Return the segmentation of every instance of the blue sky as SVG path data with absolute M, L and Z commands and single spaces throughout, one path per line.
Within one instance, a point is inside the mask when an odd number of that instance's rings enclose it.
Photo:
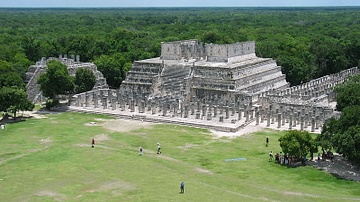
M 0 0 L 0 7 L 272 7 L 315 6 L 360 6 L 360 0 Z

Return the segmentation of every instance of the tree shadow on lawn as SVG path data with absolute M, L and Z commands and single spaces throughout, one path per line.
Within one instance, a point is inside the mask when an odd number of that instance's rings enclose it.
M 309 161 L 308 160 L 307 165 L 312 166 L 318 169 L 329 173 L 335 177 L 339 179 L 342 179 L 356 181 L 360 181 L 360 169 L 357 167 L 351 164 L 347 159 L 342 156 L 338 154 L 334 154 L 334 158 L 332 161 L 328 159 L 325 159 L 313 161 Z

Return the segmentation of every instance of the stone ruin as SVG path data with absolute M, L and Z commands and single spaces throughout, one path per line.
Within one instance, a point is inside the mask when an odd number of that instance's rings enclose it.
M 331 75 L 325 76 L 297 86 L 290 87 L 275 60 L 268 58 L 258 58 L 255 53 L 255 41 L 222 45 L 200 43 L 196 40 L 180 41 L 161 43 L 161 57 L 135 61 L 119 89 L 98 88 L 91 91 L 75 95 L 70 100 L 67 110 L 94 113 L 106 114 L 120 118 L 134 119 L 151 122 L 172 123 L 218 130 L 228 132 L 235 132 L 250 124 L 277 129 L 295 129 L 319 132 L 324 121 L 334 115 L 334 110 L 332 106 L 335 96 L 333 90 L 335 85 L 343 82 L 349 77 L 359 72 L 356 67 Z
M 37 84 L 37 80 L 41 73 L 46 71 L 47 63 L 52 60 L 57 60 L 66 65 L 68 71 L 71 76 L 75 77 L 76 71 L 77 69 L 82 68 L 90 69 L 94 73 L 96 80 L 95 87 L 94 85 L 93 89 L 103 89 L 108 87 L 106 80 L 101 72 L 97 70 L 96 64 L 92 63 L 86 63 L 80 62 L 80 57 L 77 55 L 75 60 L 73 55 L 72 58 L 67 58 L 67 55 L 59 55 L 59 58 L 52 57 L 47 59 L 43 58 L 34 65 L 30 66 L 26 75 L 26 86 L 28 97 L 33 103 L 38 103 L 45 99 L 42 95 L 40 89 L 39 85 Z

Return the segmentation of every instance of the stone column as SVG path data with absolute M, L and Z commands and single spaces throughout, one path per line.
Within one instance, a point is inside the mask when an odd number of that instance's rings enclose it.
M 315 117 L 312 117 L 311 124 L 311 132 L 314 132 L 315 130 Z
M 207 120 L 210 121 L 212 118 L 212 116 L 211 112 L 208 112 L 207 116 Z
M 192 104 L 190 105 L 191 113 L 189 114 L 194 115 L 195 113 L 194 105 L 192 105 Z
M 177 105 L 176 103 L 173 103 L 172 108 L 173 113 L 173 117 L 176 117 L 177 115 L 177 108 L 178 110 Z
M 280 125 L 284 126 L 285 124 L 286 116 L 286 112 L 284 111 L 280 112 L 282 113 L 282 124 Z
M 93 102 L 94 108 L 98 108 L 98 97 L 96 93 L 94 91 L 93 94 Z
M 162 113 L 163 111 L 162 116 L 166 116 L 167 112 L 167 104 L 165 103 L 163 103 L 162 108 Z
M 202 117 L 206 116 L 206 113 L 207 109 L 205 104 L 203 105 L 202 106 Z
M 187 105 L 185 105 L 184 108 L 184 118 L 188 118 L 189 108 L 188 110 L 189 106 Z
M 129 109 L 130 107 L 130 112 L 134 112 L 135 110 L 135 102 L 132 98 L 130 101 Z
M 119 107 L 121 111 L 124 111 L 123 100 L 121 99 L 117 100 L 119 101 Z
M 267 112 L 267 123 L 266 127 L 269 127 L 270 125 L 270 120 L 271 122 L 270 118 L 271 120 L 270 113 L 271 112 Z
M 80 95 L 78 95 L 77 102 L 76 106 L 81 107 L 82 105 L 81 100 L 82 102 L 82 96 Z
M 293 119 L 293 114 L 291 113 L 289 117 L 289 130 L 293 129 L 292 128 L 292 124 L 293 125 L 292 123 Z
M 255 111 L 256 125 L 259 125 L 259 111 L 257 110 Z
M 89 107 L 89 95 L 90 94 L 86 93 L 85 98 L 85 107 Z
M 278 122 L 277 128 L 280 128 L 281 126 L 281 115 L 283 114 L 279 113 L 277 115 L 277 124 Z
M 246 108 L 244 114 L 245 112 L 245 120 L 246 118 L 245 122 L 249 122 L 249 112 Z
M 116 110 L 116 99 L 114 98 L 111 99 L 111 104 L 112 110 Z
M 107 101 L 108 103 L 107 98 L 108 97 L 103 97 L 102 101 L 103 109 L 107 109 L 108 107 L 107 106 Z
M 238 119 L 240 122 L 242 115 L 242 109 L 241 107 L 238 111 Z
M 300 120 L 300 130 L 304 130 L 304 115 L 301 115 Z
M 225 119 L 228 119 L 229 117 L 229 108 L 227 105 L 225 108 Z
M 200 113 L 198 110 L 196 113 L 196 117 L 194 118 L 199 119 L 200 119 L 201 114 Z
M 141 100 L 139 104 L 139 113 L 144 113 L 145 111 L 145 101 L 143 100 Z
M 214 117 L 218 116 L 217 115 L 217 106 L 213 106 L 214 113 Z

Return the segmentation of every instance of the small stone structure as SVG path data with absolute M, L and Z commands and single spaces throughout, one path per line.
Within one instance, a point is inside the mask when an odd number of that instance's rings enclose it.
M 348 77 L 358 73 L 357 67 L 352 68 L 332 75 L 325 76 L 297 86 L 290 87 L 275 60 L 268 58 L 260 58 L 255 55 L 255 41 L 223 45 L 213 44 L 203 44 L 195 40 L 161 43 L 161 57 L 137 61 L 133 65 L 119 89 L 95 89 L 91 91 L 74 95 L 67 110 L 106 114 L 121 118 L 136 119 L 153 122 L 173 123 L 206 128 L 229 132 L 235 132 L 253 122 L 257 125 L 263 125 L 267 127 L 306 130 L 313 132 L 319 132 L 324 121 L 334 115 L 329 103 L 335 99 L 333 90 L 334 86 L 345 81 Z
M 77 54 L 76 59 L 74 59 L 74 55 L 71 59 L 66 56 L 59 55 L 59 58 L 52 57 L 47 59 L 43 58 L 34 65 L 30 66 L 26 75 L 26 86 L 27 90 L 28 98 L 34 103 L 40 102 L 42 97 L 40 89 L 38 83 L 37 85 L 37 80 L 41 73 L 45 71 L 47 67 L 47 63 L 52 60 L 57 60 L 66 65 L 70 75 L 75 77 L 76 71 L 77 69 L 82 68 L 90 69 L 94 73 L 96 80 L 95 85 L 93 89 L 99 89 L 108 88 L 106 80 L 101 72 L 97 70 L 96 64 L 92 63 L 86 63 L 80 62 L 80 58 Z

